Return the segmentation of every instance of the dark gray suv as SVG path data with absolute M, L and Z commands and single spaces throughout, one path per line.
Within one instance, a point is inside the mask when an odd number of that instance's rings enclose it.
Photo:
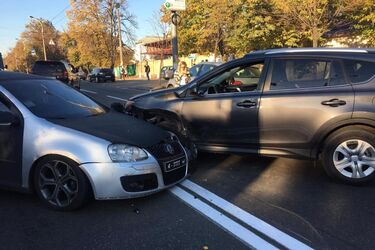
M 240 59 L 229 62 L 218 67 L 204 76 L 180 88 L 150 93 L 135 97 L 127 105 L 128 110 L 134 115 L 168 128 L 195 145 L 201 150 L 217 152 L 256 153 L 261 155 L 306 158 L 311 159 L 322 159 L 325 170 L 330 176 L 349 183 L 360 183 L 368 181 L 375 176 L 375 49 L 305 49 L 280 49 L 253 52 Z

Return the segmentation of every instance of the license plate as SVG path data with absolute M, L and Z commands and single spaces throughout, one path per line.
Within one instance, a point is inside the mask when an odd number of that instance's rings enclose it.
M 179 159 L 174 160 L 164 163 L 164 168 L 165 172 L 169 172 L 185 166 L 186 166 L 186 158 L 184 157 Z
M 111 78 L 111 76 L 104 76 L 107 78 Z

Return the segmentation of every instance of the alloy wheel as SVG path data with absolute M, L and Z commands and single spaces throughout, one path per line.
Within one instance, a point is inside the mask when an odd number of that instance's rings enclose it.
M 372 174 L 375 170 L 375 148 L 370 144 L 365 141 L 357 139 L 348 140 L 338 145 L 334 152 L 333 156 L 333 160 L 335 168 L 343 175 L 349 178 L 359 179 L 364 178 Z
M 38 185 L 43 198 L 51 204 L 62 208 L 70 205 L 78 195 L 78 180 L 73 168 L 66 163 L 61 161 L 55 160 L 56 161 L 51 161 L 45 164 L 40 168 Z

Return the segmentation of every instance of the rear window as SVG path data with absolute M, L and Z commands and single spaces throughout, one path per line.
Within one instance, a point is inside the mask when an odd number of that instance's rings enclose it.
M 370 79 L 374 78 L 375 74 L 375 62 L 360 61 L 354 60 L 346 60 L 344 61 L 345 69 L 352 83 L 357 83 L 369 81 Z
M 63 72 L 65 69 L 63 63 L 59 62 L 36 62 L 33 67 L 33 72 L 36 73 L 41 72 L 45 73 L 52 72 Z
M 202 75 L 214 69 L 215 67 L 215 65 L 206 64 L 204 65 L 203 65 L 200 72 L 199 71 L 199 75 Z
M 197 65 L 193 66 L 192 68 L 190 68 L 189 72 L 191 77 L 196 77 L 199 73 L 201 65 Z

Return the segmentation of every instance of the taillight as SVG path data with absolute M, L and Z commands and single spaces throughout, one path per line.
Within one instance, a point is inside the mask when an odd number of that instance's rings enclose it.
M 65 77 L 68 77 L 68 72 L 65 70 L 63 73 L 64 78 Z

